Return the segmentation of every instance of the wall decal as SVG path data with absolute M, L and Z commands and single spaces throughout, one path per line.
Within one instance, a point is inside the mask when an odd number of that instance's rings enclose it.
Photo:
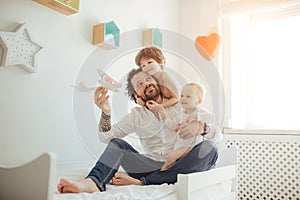
M 24 24 L 20 24 L 14 32 L 0 32 L 0 44 L 2 51 L 0 59 L 1 63 L 1 66 L 5 66 L 18 65 L 30 72 L 36 72 L 36 57 L 42 48 L 40 45 L 33 41 L 31 36 L 27 28 L 25 22 Z
M 153 29 L 149 29 L 142 32 L 142 46 L 151 46 L 153 45 L 162 48 L 162 35 L 161 31 L 157 28 L 151 28 Z
M 214 32 L 215 33 L 212 33 L 207 36 L 198 36 L 195 41 L 195 45 L 197 50 L 206 60 L 210 60 L 216 56 L 219 47 L 220 41 L 220 36 L 218 33 Z
M 107 50 L 112 49 L 118 48 L 120 44 L 120 30 L 114 21 L 110 21 L 110 22 L 98 24 L 93 26 L 93 40 L 92 44 L 100 47 Z
M 68 15 L 74 14 L 78 12 L 79 10 L 79 6 L 80 0 L 32 0 L 43 5 L 47 7 L 55 10 L 63 14 Z

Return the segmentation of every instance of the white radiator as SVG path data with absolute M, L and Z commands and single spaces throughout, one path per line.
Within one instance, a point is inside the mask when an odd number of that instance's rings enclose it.
M 272 200 L 300 200 L 300 136 L 278 135 L 254 135 L 232 134 L 224 134 L 224 142 L 227 147 L 234 145 L 238 148 L 238 199 L 243 200 L 261 199 Z

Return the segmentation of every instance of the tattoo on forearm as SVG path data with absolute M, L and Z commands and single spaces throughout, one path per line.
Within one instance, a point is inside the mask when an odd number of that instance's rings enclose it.
M 110 115 L 106 115 L 106 114 L 102 112 L 101 117 L 99 124 L 99 131 L 102 132 L 106 132 L 110 130 L 111 128 L 111 124 Z

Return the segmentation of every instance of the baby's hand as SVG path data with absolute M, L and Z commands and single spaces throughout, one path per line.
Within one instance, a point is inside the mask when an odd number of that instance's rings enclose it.
M 142 106 L 146 105 L 145 104 L 145 103 L 141 98 L 137 98 L 136 101 L 136 103 Z
M 142 70 L 148 74 L 151 75 L 153 75 L 157 73 L 162 71 L 161 68 L 161 66 L 157 63 L 151 63 L 149 64 L 145 65 L 147 66 L 142 66 Z

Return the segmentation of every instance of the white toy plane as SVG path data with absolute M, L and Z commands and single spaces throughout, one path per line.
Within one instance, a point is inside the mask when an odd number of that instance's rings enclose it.
M 116 81 L 111 77 L 103 71 L 101 69 L 97 69 L 98 75 L 99 73 L 98 83 L 103 86 L 109 90 L 113 92 L 118 92 L 120 87 L 122 87 L 122 84 Z M 71 85 L 75 88 L 80 92 L 85 92 L 90 93 L 95 91 L 96 87 L 88 87 L 82 82 L 80 82 L 78 86 Z

